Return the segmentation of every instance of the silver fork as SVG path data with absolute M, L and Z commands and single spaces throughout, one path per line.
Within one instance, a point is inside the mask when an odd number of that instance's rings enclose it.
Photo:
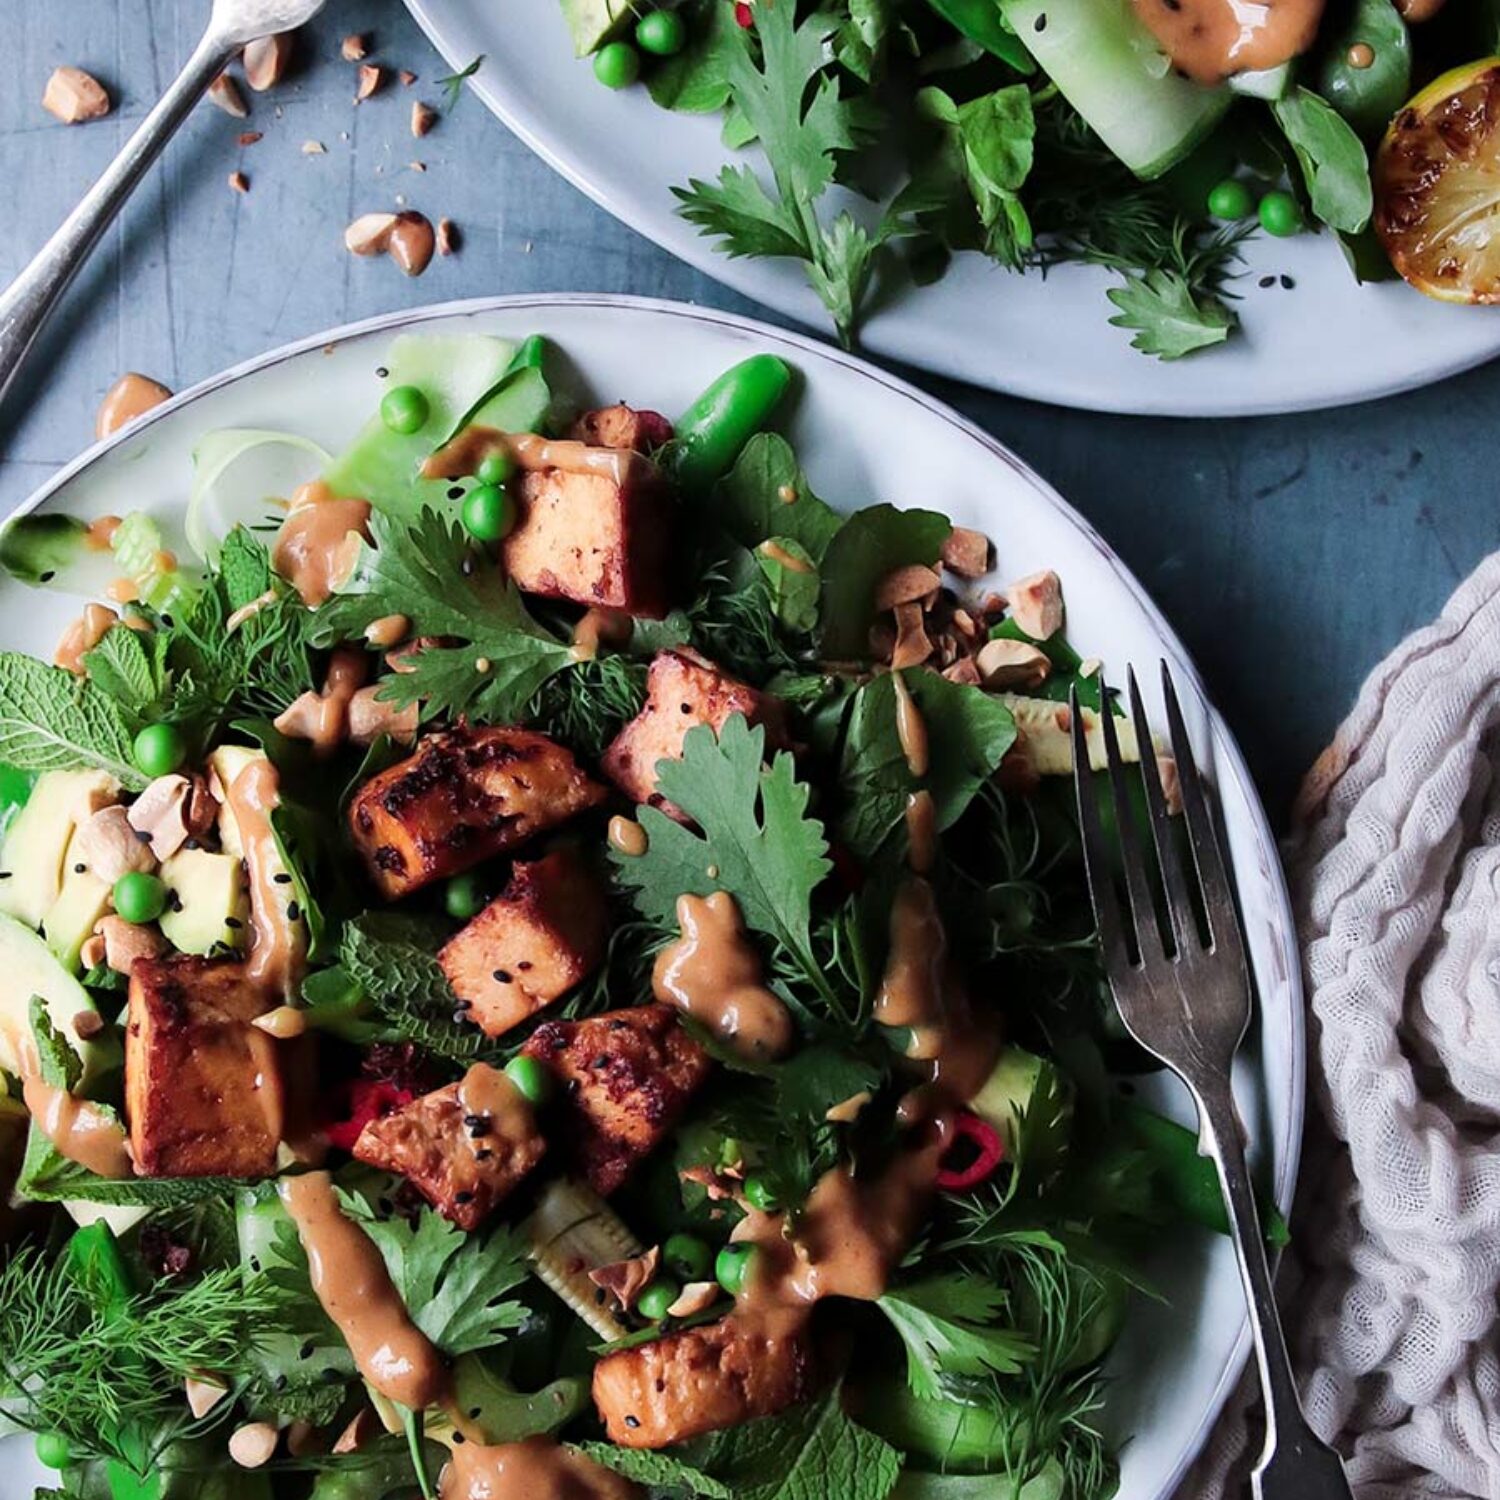
M 1252 1477 L 1253 1494 L 1263 1500 L 1349 1500 L 1351 1491 L 1339 1456 L 1313 1433 L 1301 1408 L 1273 1293 L 1271 1276 L 1246 1158 L 1245 1135 L 1230 1088 L 1232 1061 L 1250 1022 L 1251 984 L 1240 926 L 1203 782 L 1199 777 L 1171 675 L 1163 662 L 1162 674 L 1172 753 L 1177 763 L 1191 868 L 1180 857 L 1135 673 L 1129 673 L 1129 692 L 1161 893 L 1160 912 L 1153 894 L 1152 869 L 1129 809 L 1127 777 L 1111 712 L 1100 714 L 1119 845 L 1114 851 L 1105 833 L 1076 688 L 1071 699 L 1071 728 L 1078 806 L 1088 881 L 1110 985 L 1121 1017 L 1134 1038 L 1184 1080 L 1200 1116 L 1200 1148 L 1213 1158 L 1220 1179 L 1248 1306 L 1267 1414 L 1265 1443 Z M 1116 865 L 1123 867 L 1124 902 L 1116 889 Z
M 113 161 L 39 253 L 0 297 L 0 401 L 5 397 L 41 327 L 102 234 L 200 97 L 241 47 L 254 40 L 304 24 L 322 8 L 325 0 L 215 0 L 207 29 L 183 69 Z

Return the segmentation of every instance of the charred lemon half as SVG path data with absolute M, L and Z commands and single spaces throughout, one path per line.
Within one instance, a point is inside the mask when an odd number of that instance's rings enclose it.
M 1375 160 L 1375 228 L 1395 268 L 1411 285 L 1439 300 L 1468 303 L 1500 303 L 1500 58 L 1491 58 L 1448 72 L 1418 94 L 1394 117 Z

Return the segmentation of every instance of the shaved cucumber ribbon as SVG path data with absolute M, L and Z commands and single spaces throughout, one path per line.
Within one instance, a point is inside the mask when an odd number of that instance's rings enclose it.
M 265 429 L 221 429 L 208 433 L 193 450 L 194 480 L 187 507 L 184 525 L 188 545 L 208 563 L 216 560 L 222 538 L 238 524 L 260 529 L 280 520 L 278 502 L 283 502 L 299 485 L 317 477 L 331 460 L 324 447 L 299 434 Z

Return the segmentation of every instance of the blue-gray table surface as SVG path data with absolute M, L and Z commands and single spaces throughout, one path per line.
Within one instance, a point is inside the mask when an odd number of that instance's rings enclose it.
M 197 111 L 70 293 L 18 391 L 0 414 L 0 515 L 90 442 L 98 399 L 122 369 L 140 369 L 178 390 L 240 359 L 326 327 L 401 307 L 471 295 L 550 290 L 627 292 L 696 301 L 754 314 L 757 309 L 618 223 L 534 157 L 470 96 L 420 143 L 408 130 L 413 97 L 442 102 L 436 80 L 448 70 L 396 0 L 333 0 L 306 36 L 294 73 L 242 123 L 206 104 Z M 923 376 L 914 377 L 1014 448 L 1088 515 L 1132 567 L 1182 634 L 1247 754 L 1275 822 L 1282 823 L 1298 778 L 1347 710 L 1362 679 L 1394 641 L 1435 614 L 1456 583 L 1500 540 L 1495 454 L 1477 415 L 1500 407 L 1500 364 L 1411 395 L 1328 413 L 1230 421 L 1122 418 L 1054 409 Z M 0 281 L 10 279 L 68 211 L 190 51 L 208 0 L 22 0 L 0 7 L 0 180 L 7 184 Z M 435 220 L 447 215 L 463 228 L 462 252 L 408 282 L 387 262 L 355 261 L 342 247 L 342 229 L 356 213 L 391 207 L 399 195 Z M 111 119 L 72 129 L 57 125 L 38 105 L 47 74 L 61 62 L 86 67 L 109 86 L 119 105 Z M 372 35 L 374 59 L 420 75 L 413 89 L 394 87 L 352 109 L 351 66 L 339 58 L 339 39 L 353 31 Z M 251 181 L 243 196 L 226 185 L 237 168 Z M 241 131 L 263 131 L 263 140 L 240 147 Z M 322 142 L 327 155 L 303 155 L 306 140 Z

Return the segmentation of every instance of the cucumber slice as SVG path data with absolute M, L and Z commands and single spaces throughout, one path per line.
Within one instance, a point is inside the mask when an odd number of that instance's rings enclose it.
M 1290 92 L 1294 73 L 1290 62 L 1272 68 L 1243 72 L 1232 75 L 1227 81 L 1229 89 L 1237 95 L 1269 101 L 1279 100 Z
M 1128 0 L 999 0 L 1004 15 L 1046 73 L 1120 161 L 1142 179 L 1155 179 L 1189 154 L 1218 123 L 1234 98 L 1228 87 L 1207 88 L 1175 74 L 1146 27 L 1136 17 Z

